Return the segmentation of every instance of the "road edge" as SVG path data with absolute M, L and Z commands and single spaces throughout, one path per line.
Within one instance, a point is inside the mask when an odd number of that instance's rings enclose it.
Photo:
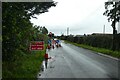
M 119 61 L 119 58 L 113 57 L 109 55 L 104 54 L 99 52 L 96 53 L 99 55 L 104 56 L 115 60 Z

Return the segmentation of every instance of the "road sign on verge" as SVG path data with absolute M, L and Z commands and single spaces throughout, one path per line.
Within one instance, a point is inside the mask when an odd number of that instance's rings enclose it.
M 31 41 L 30 46 L 30 50 L 36 51 L 41 50 L 45 49 L 44 48 L 44 41 Z

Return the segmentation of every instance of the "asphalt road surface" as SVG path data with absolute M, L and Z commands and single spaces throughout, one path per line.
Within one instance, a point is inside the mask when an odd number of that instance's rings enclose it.
M 97 53 L 89 50 L 74 46 L 74 45 L 64 43 L 63 41 L 61 44 L 63 46 L 61 47 L 53 49 L 49 50 L 51 51 L 47 51 L 49 55 L 50 56 L 53 58 L 49 59 L 48 66 L 48 68 L 46 69 L 43 70 L 45 71 L 40 71 L 39 76 L 38 74 L 38 78 L 118 78 L 118 60 L 107 57 L 102 55 L 96 54 Z M 43 63 L 44 65 L 44 62 Z

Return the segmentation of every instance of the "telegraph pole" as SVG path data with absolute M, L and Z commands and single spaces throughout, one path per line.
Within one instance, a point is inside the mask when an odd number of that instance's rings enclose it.
M 104 24 L 103 30 L 103 34 L 105 34 L 105 26 Z
M 69 27 L 67 27 L 67 37 L 69 34 Z

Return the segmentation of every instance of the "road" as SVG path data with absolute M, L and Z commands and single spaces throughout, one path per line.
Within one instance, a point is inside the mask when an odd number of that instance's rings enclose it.
M 39 73 L 38 78 L 118 78 L 118 61 L 114 59 L 104 56 L 97 54 L 95 54 L 97 53 L 90 50 L 85 49 L 69 44 L 67 44 L 63 42 L 61 43 L 62 47 L 58 48 L 52 49 L 49 51 L 47 51 L 52 58 L 50 60 L 49 58 L 48 68 L 44 70 L 45 71 Z

